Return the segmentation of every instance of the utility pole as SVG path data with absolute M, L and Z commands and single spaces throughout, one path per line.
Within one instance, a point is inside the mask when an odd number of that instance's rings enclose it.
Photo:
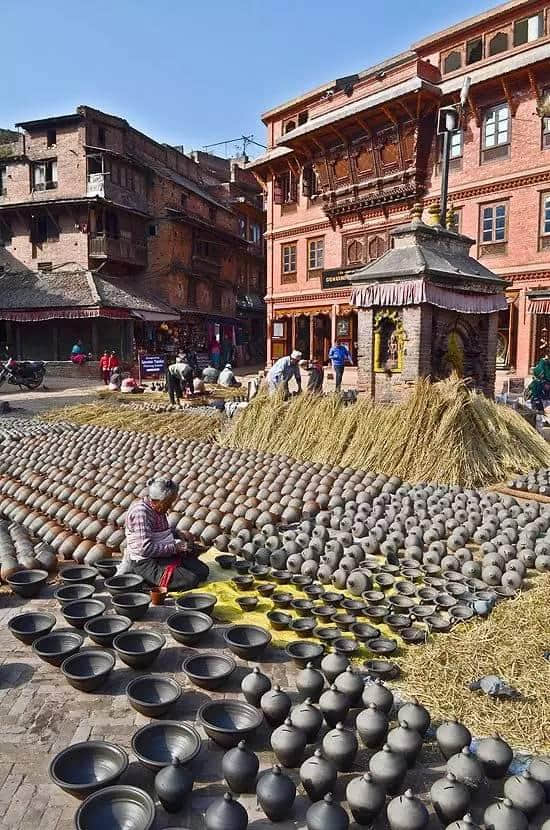
M 440 108 L 438 112 L 437 129 L 437 133 L 443 136 L 441 175 L 440 218 L 440 224 L 443 228 L 447 228 L 447 212 L 450 156 L 451 140 L 452 133 L 458 129 L 461 123 L 463 112 L 468 96 L 471 80 L 469 76 L 465 78 L 461 92 L 460 103 Z

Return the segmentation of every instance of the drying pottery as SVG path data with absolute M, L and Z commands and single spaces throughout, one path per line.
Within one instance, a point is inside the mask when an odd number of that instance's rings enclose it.
M 429 821 L 429 815 L 427 810 L 423 803 L 413 795 L 412 791 L 409 789 L 402 795 L 398 796 L 390 801 L 387 807 L 387 816 L 390 830 L 423 830 L 427 825 Z
M 308 662 L 305 668 L 300 671 L 296 677 L 295 683 L 296 687 L 302 698 L 307 698 L 314 702 L 318 702 L 321 694 L 324 688 L 324 677 L 321 672 L 313 667 L 312 663 Z
M 181 689 L 178 683 L 171 678 L 160 675 L 143 675 L 130 682 L 126 688 L 126 697 L 134 709 L 144 715 L 151 718 L 160 717 L 166 713 L 169 709 L 181 697 Z
M 142 727 L 134 733 L 131 742 L 132 750 L 140 762 L 147 768 L 156 772 L 170 764 L 173 757 L 177 756 L 181 764 L 188 764 L 199 754 L 201 747 L 201 740 L 197 731 L 190 725 L 176 721 L 162 720 Z
M 303 731 L 292 725 L 290 718 L 287 718 L 283 724 L 273 731 L 270 742 L 272 749 L 280 763 L 287 768 L 296 767 L 301 764 L 307 741 L 306 735 Z
M 84 624 L 84 632 L 97 644 L 104 647 L 112 647 L 114 638 L 119 634 L 127 631 L 131 627 L 132 622 L 129 618 L 115 615 L 95 617 Z
M 66 658 L 76 653 L 81 647 L 84 641 L 82 636 L 76 632 L 67 631 L 58 633 L 54 632 L 40 637 L 33 642 L 32 646 L 33 650 L 39 658 L 54 666 L 59 667 Z
M 155 806 L 153 801 L 147 793 L 140 788 L 124 785 L 116 785 L 99 790 L 88 797 L 79 808 L 75 817 L 75 823 L 77 830 L 103 830 L 106 825 L 106 816 L 109 822 L 109 830 L 126 830 L 130 827 L 134 830 L 151 830 L 155 817 Z
M 257 708 L 260 708 L 260 702 L 263 695 L 271 689 L 271 682 L 269 678 L 261 672 L 257 665 L 252 671 L 244 677 L 241 683 L 241 689 L 247 702 Z
M 497 735 L 480 740 L 476 749 L 476 755 L 483 768 L 485 775 L 491 779 L 497 779 L 503 777 L 506 773 L 513 757 L 513 751 L 507 743 Z
M 440 725 L 436 731 L 436 738 L 443 757 L 447 760 L 453 755 L 458 753 L 465 747 L 469 747 L 471 740 L 471 734 L 467 728 L 462 724 L 455 720 L 450 720 Z
M 213 621 L 210 616 L 202 612 L 186 610 L 188 611 L 179 611 L 169 616 L 166 622 L 168 628 L 172 636 L 176 641 L 185 645 L 195 645 L 213 627 Z
M 234 799 L 230 793 L 226 792 L 222 799 L 217 799 L 207 808 L 204 818 L 206 830 L 246 830 L 248 823 L 248 815 L 246 810 L 239 802 Z
M 247 749 L 245 741 L 239 741 L 238 745 L 224 754 L 222 761 L 222 773 L 230 790 L 235 793 L 249 793 L 255 791 L 256 779 L 259 767 L 259 762 L 258 758 L 254 753 Z
M 115 659 L 110 652 L 97 649 L 83 649 L 65 659 L 61 665 L 61 671 L 72 687 L 84 692 L 91 692 L 96 690 L 107 678 L 115 664 Z
M 388 689 L 380 678 L 376 678 L 373 682 L 366 682 L 362 694 L 362 702 L 365 707 L 369 706 L 372 702 L 378 709 L 387 714 L 389 713 L 393 705 L 394 697 L 390 689 Z
M 160 653 L 166 641 L 164 636 L 154 631 L 136 630 L 124 632 L 115 636 L 113 640 L 112 646 L 118 656 L 124 663 L 132 668 L 140 669 L 146 668 L 151 665 Z
M 452 773 L 447 773 L 446 776 L 435 781 L 430 790 L 430 796 L 433 806 L 438 817 L 444 826 L 452 822 L 457 820 L 466 814 L 469 808 L 471 800 L 471 793 L 468 787 L 461 782 L 457 781 Z
M 292 703 L 290 698 L 287 693 L 282 690 L 279 685 L 275 685 L 272 689 L 264 694 L 260 701 L 260 707 L 266 719 L 270 726 L 275 727 L 281 725 L 287 717 L 290 711 Z
M 346 798 L 352 814 L 357 824 L 362 825 L 370 826 L 385 804 L 386 798 L 386 790 L 381 784 L 376 782 L 370 772 L 367 772 L 361 776 L 353 779 L 348 784 L 346 790 Z
M 232 652 L 242 659 L 247 660 L 258 660 L 266 649 L 271 640 L 271 634 L 261 627 L 244 625 L 233 625 L 224 631 L 223 637 L 226 644 Z
M 373 755 L 369 763 L 369 768 L 374 781 L 384 787 L 389 794 L 394 794 L 398 792 L 404 780 L 407 769 L 407 760 L 399 753 L 393 752 L 389 746 L 385 744 L 382 749 Z
M 545 793 L 546 801 L 550 803 L 550 757 L 539 757 L 532 760 L 529 766 L 530 776 L 543 786 Z
M 398 712 L 398 719 L 399 723 L 406 721 L 408 726 L 416 731 L 423 737 L 426 733 L 429 727 L 431 719 L 428 710 L 414 699 L 412 701 L 403 705 Z
M 305 760 L 300 769 L 300 779 L 308 796 L 312 802 L 322 799 L 327 793 L 332 791 L 336 783 L 338 770 L 334 763 L 324 757 L 320 749 L 316 749 L 313 756 Z
M 182 665 L 182 670 L 196 686 L 209 690 L 213 690 L 217 689 L 227 681 L 237 666 L 235 662 L 229 655 L 216 654 L 190 655 L 185 659 Z
M 127 573 L 129 574 L 114 575 L 105 579 L 104 586 L 109 593 L 114 596 L 140 590 L 144 583 L 144 581 L 142 577 L 136 574 Z
M 298 668 L 303 669 L 310 663 L 314 666 L 318 666 L 324 653 L 324 645 L 313 642 L 308 642 L 295 641 L 288 644 L 286 648 L 286 652 L 293 662 Z
M 48 575 L 47 570 L 25 570 L 14 573 L 6 579 L 11 588 L 15 593 L 24 598 L 31 598 L 37 595 L 42 587 L 46 582 Z
M 217 601 L 217 597 L 215 595 L 206 593 L 187 593 L 180 597 L 176 601 L 176 607 L 181 610 L 189 610 L 198 611 L 212 616 L 213 611 Z
M 306 740 L 308 744 L 313 743 L 316 739 L 323 722 L 323 716 L 318 707 L 314 705 L 311 699 L 307 698 L 304 702 L 300 703 L 291 710 L 290 717 L 292 725 L 304 732 L 306 736 Z
M 356 672 L 351 666 L 348 666 L 345 671 L 338 675 L 334 681 L 336 688 L 348 697 L 351 708 L 359 704 L 364 687 L 364 678 Z
M 55 591 L 53 596 L 59 603 L 62 608 L 70 602 L 92 598 L 96 588 L 92 585 L 82 584 L 75 584 L 73 585 L 65 585 Z
M 328 654 L 322 659 L 320 668 L 329 683 L 333 683 L 337 676 L 346 670 L 350 664 L 348 658 L 343 654 L 333 652 Z
M 470 752 L 468 748 L 464 747 L 461 751 L 450 758 L 447 763 L 447 771 L 452 773 L 458 781 L 461 781 L 472 789 L 477 789 L 484 783 L 485 779 L 484 771 L 481 764 L 474 754 Z
M 337 689 L 335 685 L 333 685 L 321 695 L 319 701 L 319 707 L 328 726 L 334 728 L 340 722 L 344 722 L 349 710 L 349 698 Z
M 356 720 L 356 729 L 365 747 L 372 749 L 379 749 L 386 741 L 386 737 L 388 733 L 389 723 L 388 716 L 372 702 L 368 707 L 359 713 Z
M 218 745 L 226 749 L 232 748 L 248 737 L 260 727 L 263 721 L 263 714 L 254 707 L 239 700 L 226 699 L 209 701 L 201 706 L 198 712 L 198 718 L 208 736 Z
M 145 615 L 150 604 L 151 600 L 149 595 L 137 592 L 132 592 L 115 595 L 112 600 L 112 604 L 118 614 L 128 617 L 133 621 L 141 620 Z
M 419 732 L 409 726 L 407 720 L 400 720 L 400 725 L 388 732 L 386 743 L 389 745 L 393 752 L 397 752 L 404 756 L 410 769 L 414 765 L 422 747 L 422 737 Z
M 37 639 L 50 633 L 56 624 L 56 620 L 54 616 L 47 613 L 34 612 L 20 614 L 13 617 L 8 620 L 8 627 L 11 633 L 19 640 L 27 645 L 32 645 Z
M 342 723 L 338 723 L 335 729 L 328 732 L 324 737 L 322 743 L 322 749 L 325 757 L 334 763 L 338 771 L 348 771 L 352 766 L 358 750 L 358 743 L 354 732 L 345 729 Z
M 85 741 L 71 745 L 57 754 L 49 764 L 49 776 L 56 785 L 74 797 L 82 799 L 99 789 L 114 784 L 128 767 L 128 757 L 125 751 L 113 743 L 102 741 Z
M 257 799 L 268 819 L 273 822 L 284 821 L 290 814 L 296 797 L 296 788 L 292 780 L 282 772 L 279 765 L 274 765 L 271 770 L 264 773 L 259 777 L 256 789 Z
M 89 599 L 87 600 L 79 600 L 68 603 L 62 607 L 62 613 L 68 623 L 74 627 L 79 629 L 83 629 L 86 623 L 91 620 L 104 614 L 106 608 L 104 603 L 99 600 Z
M 331 793 L 327 793 L 322 800 L 318 801 L 309 808 L 306 814 L 306 822 L 307 830 L 335 830 L 348 830 L 349 824 L 349 819 L 345 810 L 334 801 Z
M 528 826 L 528 820 L 525 814 L 514 806 L 510 799 L 506 798 L 489 806 L 484 813 L 483 822 L 486 830 L 527 830 Z
M 520 810 L 529 818 L 534 815 L 545 800 L 545 792 L 543 787 L 531 774 L 527 769 L 522 774 L 513 776 L 507 779 L 504 784 L 504 796 L 512 802 L 513 806 Z
M 194 781 L 193 777 L 189 769 L 182 765 L 178 757 L 174 756 L 171 763 L 160 770 L 156 775 L 154 781 L 154 788 L 159 800 L 163 807 L 167 812 L 178 812 L 184 805 L 187 798 L 192 792 Z

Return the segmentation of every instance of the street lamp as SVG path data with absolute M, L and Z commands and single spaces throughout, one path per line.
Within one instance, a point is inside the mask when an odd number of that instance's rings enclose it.
M 464 107 L 467 100 L 471 81 L 468 75 L 464 81 L 460 98 L 460 103 L 447 106 L 440 108 L 438 112 L 437 127 L 437 134 L 443 136 L 441 179 L 440 216 L 440 223 L 442 227 L 447 228 L 447 217 L 448 185 L 449 167 L 451 143 L 451 135 L 459 127 L 462 117 Z

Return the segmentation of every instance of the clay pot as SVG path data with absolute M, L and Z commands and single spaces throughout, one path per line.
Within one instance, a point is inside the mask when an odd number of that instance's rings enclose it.
M 364 687 L 362 695 L 362 703 L 367 708 L 371 703 L 375 704 L 378 709 L 388 715 L 393 705 L 394 698 L 392 693 L 385 685 L 381 679 L 377 678 L 372 682 L 367 682 Z
M 404 757 L 400 753 L 394 752 L 386 743 L 381 750 L 373 755 L 369 763 L 369 768 L 374 781 L 384 787 L 387 793 L 392 794 L 399 792 L 407 771 L 407 763 Z
M 240 741 L 238 745 L 226 752 L 222 760 L 222 773 L 228 786 L 233 793 L 249 793 L 254 792 L 259 765 L 259 761 L 256 755 L 247 749 L 244 741 Z
M 476 755 L 481 765 L 486 776 L 491 779 L 497 779 L 503 777 L 506 773 L 513 757 L 513 751 L 507 743 L 497 735 L 493 737 L 482 739 L 477 746 L 476 751 Z
M 446 776 L 435 781 L 431 788 L 430 793 L 431 800 L 437 815 L 444 826 L 460 818 L 465 815 L 470 805 L 471 799 L 471 793 L 467 786 L 461 782 L 457 781 L 455 777 L 452 773 L 447 773 Z
M 364 679 L 349 665 L 345 671 L 338 675 L 334 681 L 334 684 L 337 689 L 348 697 L 350 706 L 355 707 L 360 701 L 364 686 Z
M 361 776 L 353 779 L 348 784 L 346 790 L 346 798 L 352 814 L 357 824 L 362 825 L 370 826 L 385 804 L 386 796 L 386 790 L 381 784 L 376 783 L 370 772 L 367 772 Z
M 318 801 L 309 808 L 306 814 L 306 825 L 309 830 L 336 830 L 348 830 L 349 824 L 349 819 L 345 810 L 339 805 L 335 803 L 331 793 L 327 793 L 322 800 Z
M 303 669 L 297 674 L 295 683 L 298 691 L 303 698 L 308 698 L 314 702 L 318 702 L 321 694 L 324 688 L 324 676 L 319 670 L 315 669 L 311 663 L 308 663 L 305 669 Z
M 256 789 L 257 799 L 268 819 L 274 822 L 282 821 L 290 815 L 296 797 L 296 788 L 293 782 L 287 775 L 283 774 L 279 765 L 274 765 L 271 770 L 264 773 L 259 778 Z
M 337 689 L 333 684 L 329 689 L 322 694 L 319 700 L 319 707 L 328 726 L 334 728 L 340 722 L 344 722 L 349 708 L 349 698 Z
M 246 830 L 248 823 L 248 815 L 246 810 L 238 801 L 234 800 L 230 793 L 225 793 L 223 798 L 215 800 L 207 809 L 204 818 L 206 830 Z
M 368 707 L 359 713 L 356 720 L 356 728 L 363 744 L 368 748 L 373 749 L 378 749 L 385 743 L 389 725 L 389 721 L 387 715 L 382 711 L 372 702 Z
M 110 549 L 104 544 L 98 543 L 96 542 L 88 551 L 84 558 L 84 564 L 93 566 L 97 562 L 102 559 L 109 558 L 110 556 Z
M 347 669 L 350 664 L 348 659 L 345 655 L 334 652 L 326 654 L 321 663 L 320 668 L 329 683 L 333 683 L 338 676 Z
M 266 719 L 271 726 L 276 727 L 283 723 L 287 717 L 292 705 L 291 700 L 287 693 L 282 690 L 279 685 L 275 685 L 273 688 L 262 695 L 260 702 L 260 707 Z
M 529 770 L 531 777 L 543 786 L 545 793 L 546 801 L 550 803 L 550 757 L 539 757 L 532 760 L 529 766 Z
M 414 699 L 411 702 L 404 705 L 399 709 L 398 716 L 399 723 L 406 721 L 410 728 L 415 730 L 423 737 L 426 733 L 429 727 L 431 720 L 428 710 Z
M 296 767 L 301 764 L 307 741 L 306 734 L 301 730 L 293 726 L 290 718 L 287 718 L 283 724 L 273 731 L 271 738 L 271 746 L 277 758 L 284 767 Z
M 477 790 L 485 781 L 485 777 L 483 767 L 474 754 L 466 747 L 450 758 L 447 763 L 447 771 L 452 773 L 458 781 L 462 782 L 472 789 Z
M 336 783 L 337 777 L 337 768 L 333 762 L 323 757 L 321 750 L 317 749 L 312 757 L 308 758 L 300 767 L 300 779 L 309 798 L 314 802 L 323 798 L 327 793 L 332 791 Z
M 158 772 L 155 777 L 154 784 L 155 791 L 162 805 L 167 812 L 176 812 L 182 809 L 186 799 L 192 791 L 194 782 L 193 777 L 188 768 L 182 765 L 178 758 L 174 757 L 171 764 L 165 767 Z
M 469 747 L 471 740 L 471 734 L 467 728 L 462 724 L 455 720 L 451 720 L 441 724 L 436 731 L 436 738 L 443 757 L 447 760 L 455 754 L 459 753 L 464 747 Z
M 412 791 L 409 789 L 402 795 L 398 796 L 390 801 L 387 807 L 387 816 L 390 830 L 423 830 L 427 825 L 429 821 L 429 815 L 427 810 L 423 803 L 413 795 Z
M 520 810 L 528 817 L 533 816 L 545 800 L 545 791 L 543 786 L 526 770 L 520 775 L 513 776 L 505 781 L 504 786 L 504 796 L 510 800 L 516 808 Z
M 324 737 L 322 743 L 323 752 L 326 758 L 334 763 L 338 771 L 348 771 L 352 766 L 358 750 L 358 743 L 354 732 L 345 729 L 342 723 L 338 723 L 335 729 L 328 732 Z
M 271 690 L 271 680 L 264 674 L 260 670 L 257 665 L 253 670 L 242 679 L 241 688 L 247 702 L 251 705 L 260 708 L 260 703 L 263 695 L 267 692 Z
M 485 810 L 483 822 L 487 830 L 527 830 L 528 826 L 528 819 L 520 810 L 515 807 L 510 799 L 506 798 L 504 800 L 491 805 Z
M 308 698 L 303 702 L 294 707 L 291 711 L 290 718 L 292 725 L 304 732 L 306 736 L 307 744 L 313 743 L 316 739 L 323 722 L 323 715 L 317 706 Z
M 446 830 L 482 830 L 479 826 L 475 824 L 470 814 L 466 814 L 462 819 L 457 821 L 453 822 L 447 826 Z
M 420 752 L 422 747 L 422 736 L 414 729 L 409 726 L 407 720 L 400 720 L 400 725 L 392 730 L 388 733 L 386 742 L 394 752 L 398 752 L 404 756 L 409 767 L 413 767 Z
M 91 540 L 82 540 L 79 544 L 74 551 L 72 556 L 73 560 L 79 563 L 83 563 L 85 558 L 88 553 L 94 546 L 94 542 Z

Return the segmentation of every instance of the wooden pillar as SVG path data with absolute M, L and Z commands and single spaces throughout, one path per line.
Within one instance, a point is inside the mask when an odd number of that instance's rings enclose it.
M 90 346 L 93 358 L 96 360 L 99 358 L 99 337 L 98 322 L 98 318 L 93 318 L 91 322 L 91 342 Z
M 331 311 L 331 345 L 335 343 L 336 337 L 336 327 L 338 307 L 335 303 L 334 305 L 333 303 Z
M 266 331 L 266 362 L 268 366 L 272 366 L 272 331 L 273 315 L 273 311 L 271 303 L 268 303 L 267 308 Z
M 291 342 L 290 351 L 295 350 L 296 348 L 297 323 L 297 319 L 296 315 L 291 315 Z
M 310 360 L 315 360 L 316 356 L 314 353 L 314 346 L 315 342 L 314 338 L 315 320 L 315 315 L 311 315 L 309 318 L 309 329 L 310 351 Z
M 16 322 L 15 327 L 15 356 L 17 360 L 22 359 L 21 344 L 21 324 Z

